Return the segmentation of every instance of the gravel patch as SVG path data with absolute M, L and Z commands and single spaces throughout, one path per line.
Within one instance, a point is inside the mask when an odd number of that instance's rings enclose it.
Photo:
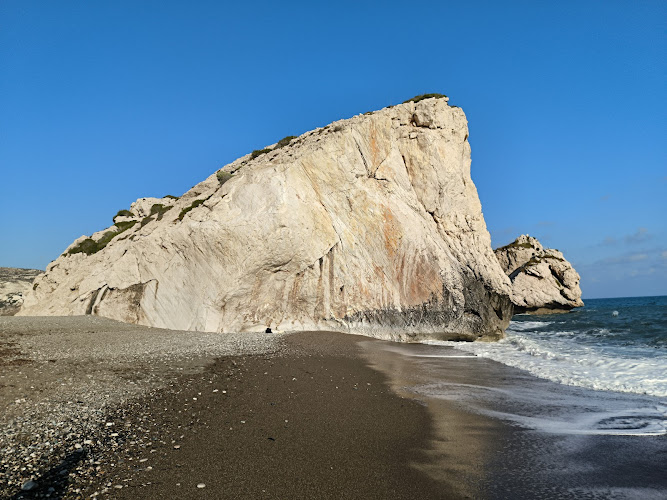
M 140 397 L 148 397 L 166 387 L 172 387 L 183 375 L 200 373 L 218 357 L 257 354 L 271 355 L 281 348 L 281 335 L 260 333 L 229 334 L 175 331 L 130 325 L 94 316 L 68 317 L 10 317 L 0 317 L 0 498 L 83 498 L 81 484 L 111 465 L 99 462 L 101 451 L 115 449 L 151 431 L 126 428 L 123 417 L 123 404 Z

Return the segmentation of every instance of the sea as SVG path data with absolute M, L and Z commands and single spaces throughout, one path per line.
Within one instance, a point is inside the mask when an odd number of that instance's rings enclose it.
M 552 433 L 650 436 L 667 435 L 667 296 L 585 300 L 585 306 L 566 313 L 545 315 L 515 315 L 506 331 L 506 338 L 497 342 L 425 342 L 427 351 L 417 353 L 404 349 L 406 355 L 419 357 L 428 368 L 432 383 L 415 388 L 416 392 L 429 397 L 460 400 L 476 411 L 528 428 Z M 472 386 L 437 382 L 456 357 L 469 364 L 479 360 L 488 359 L 514 368 L 537 379 L 505 380 L 501 372 L 497 379 Z M 510 403 L 512 412 L 499 409 Z M 538 379 L 562 388 L 537 383 Z
M 546 315 L 514 315 L 506 334 L 506 338 L 496 343 L 479 343 L 451 344 L 458 349 L 528 371 L 533 375 L 563 384 L 603 390 L 667 397 L 667 296 L 654 296 L 606 299 L 590 299 L 585 301 L 585 306 L 567 313 Z

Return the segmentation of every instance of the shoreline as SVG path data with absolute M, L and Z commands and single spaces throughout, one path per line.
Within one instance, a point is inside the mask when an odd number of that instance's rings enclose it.
M 536 377 L 525 371 L 461 351 L 450 346 L 403 344 L 376 345 L 362 342 L 366 358 L 372 366 L 390 377 L 394 392 L 426 402 L 435 431 L 431 447 L 430 461 L 424 469 L 431 477 L 442 477 L 443 471 L 450 472 L 449 478 L 472 485 L 474 498 L 604 498 L 641 500 L 663 498 L 667 495 L 667 465 L 661 457 L 667 456 L 667 434 L 642 434 L 646 420 L 652 418 L 663 427 L 667 421 L 667 405 L 662 398 L 568 386 Z
M 666 436 L 643 437 L 578 434 L 539 424 L 571 421 L 577 412 L 558 414 L 571 406 L 587 415 L 614 406 L 625 410 L 646 399 L 562 386 L 490 360 L 462 353 L 450 347 L 394 343 L 341 333 L 245 334 L 234 336 L 150 329 L 96 318 L 33 318 L 0 319 L 0 402 L 2 406 L 0 498 L 40 498 L 52 488 L 51 498 L 575 498 L 661 498 L 667 491 L 667 474 L 658 457 L 667 455 Z M 32 477 L 38 485 L 25 493 L 20 487 Z

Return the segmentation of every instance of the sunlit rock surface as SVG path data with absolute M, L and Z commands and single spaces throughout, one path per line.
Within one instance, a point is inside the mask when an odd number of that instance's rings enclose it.
M 21 315 L 66 315 L 93 314 L 128 322 L 176 329 L 217 331 L 308 330 L 336 330 L 395 340 L 499 338 L 512 315 L 510 282 L 493 254 L 475 186 L 471 180 L 467 121 L 462 109 L 448 106 L 446 97 L 402 104 L 337 122 L 238 159 L 191 189 L 180 198 L 140 199 L 111 228 L 77 240 L 47 270 L 27 297 Z
M 543 313 L 564 312 L 576 307 L 580 307 L 584 305 L 581 297 L 580 276 L 559 250 L 543 248 L 537 239 L 526 235 L 522 235 L 513 242 L 506 246 L 496 249 L 495 253 L 503 269 L 512 282 L 512 301 L 515 306 L 515 312 Z

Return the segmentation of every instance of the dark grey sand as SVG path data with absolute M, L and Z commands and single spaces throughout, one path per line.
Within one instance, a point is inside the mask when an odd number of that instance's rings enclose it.
M 19 491 L 24 482 L 41 475 L 68 457 L 81 469 L 80 477 L 70 468 L 57 470 L 56 480 L 43 481 L 39 491 L 45 493 L 53 487 L 52 496 L 58 497 L 67 492 L 66 498 L 78 498 L 76 488 L 59 487 L 60 478 L 71 484 L 86 483 L 94 470 L 103 468 L 104 464 L 94 464 L 97 451 L 118 449 L 123 425 L 107 425 L 109 413 L 138 397 L 149 397 L 160 388 L 177 386 L 184 376 L 201 373 L 219 356 L 266 353 L 276 351 L 278 337 L 259 334 L 220 335 L 212 333 L 172 331 L 135 326 L 90 316 L 82 317 L 0 317 L 0 499 Z
M 228 335 L 148 329 L 91 317 L 77 318 L 0 318 L 0 498 L 10 498 L 248 498 L 663 498 L 666 491 L 667 442 L 664 437 L 608 436 L 572 436 L 534 431 L 486 415 L 480 409 L 512 411 L 512 398 L 499 402 L 479 390 L 519 387 L 557 395 L 569 390 L 488 360 L 458 358 L 430 360 L 405 354 L 431 352 L 431 346 L 390 344 L 361 337 L 323 332 L 286 335 L 264 334 Z M 427 390 L 436 370 L 439 383 L 457 387 L 459 395 Z
M 0 437 L 1 494 L 10 498 L 98 498 L 451 498 L 447 486 L 436 483 L 410 465 L 427 459 L 421 451 L 431 432 L 425 406 L 393 394 L 382 374 L 367 367 L 358 354 L 358 337 L 327 333 L 290 335 L 260 334 L 227 335 L 147 329 L 97 318 L 0 318 L 0 341 L 3 345 L 0 396 L 2 414 Z

